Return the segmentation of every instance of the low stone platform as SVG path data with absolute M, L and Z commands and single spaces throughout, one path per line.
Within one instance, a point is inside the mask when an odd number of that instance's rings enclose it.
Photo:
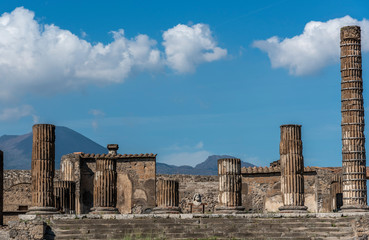
M 0 231 L 0 236 L 8 237 L 2 239 L 123 239 L 127 240 L 132 239 L 368 239 L 369 231 L 369 213 L 271 213 L 269 214 L 114 214 L 60 215 L 54 215 L 49 217 L 32 215 L 20 215 L 20 220 L 7 228 Z M 26 236 L 26 230 L 21 230 L 21 225 L 26 229 L 38 229 L 38 233 L 33 230 L 32 235 Z

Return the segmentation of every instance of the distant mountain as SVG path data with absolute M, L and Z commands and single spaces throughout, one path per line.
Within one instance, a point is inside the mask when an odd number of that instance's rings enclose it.
M 0 137 L 0 148 L 4 153 L 4 169 L 31 169 L 32 143 L 32 132 L 27 134 L 21 135 L 4 135 Z M 58 169 L 60 166 L 60 162 L 61 156 L 66 154 L 75 152 L 96 153 L 108 153 L 107 149 L 86 137 L 82 135 L 77 132 L 66 127 L 56 126 L 55 132 L 56 136 L 55 163 L 55 167 Z
M 217 167 L 217 160 L 223 158 L 234 158 L 234 157 L 227 155 L 213 155 L 208 157 L 205 161 L 201 163 L 196 165 L 195 167 L 187 166 L 177 166 L 160 163 L 157 162 L 156 166 L 156 170 L 158 174 L 181 174 L 202 175 L 216 175 L 218 174 Z M 255 166 L 255 165 L 242 161 L 241 162 L 241 167 L 251 167 Z
M 24 135 L 4 135 L 0 137 L 0 148 L 4 153 L 4 169 L 21 169 L 25 170 L 31 168 L 32 144 L 32 132 Z M 75 152 L 96 153 L 102 154 L 108 152 L 106 148 L 75 131 L 66 127 L 56 126 L 55 133 L 56 134 L 55 165 L 56 169 L 60 169 L 60 162 L 62 155 Z M 205 161 L 193 167 L 189 166 L 175 166 L 157 162 L 157 174 L 181 174 L 204 175 L 217 175 L 217 160 L 221 158 L 233 158 L 232 156 L 224 155 L 213 155 L 208 157 Z M 254 165 L 242 161 L 242 167 L 244 166 L 249 167 Z

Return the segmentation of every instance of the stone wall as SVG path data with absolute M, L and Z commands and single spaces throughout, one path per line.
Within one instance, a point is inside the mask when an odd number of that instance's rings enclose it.
M 96 158 L 114 158 L 117 162 L 116 168 L 117 174 L 117 207 L 120 213 L 142 213 L 146 210 L 155 207 L 155 190 L 156 168 L 156 155 L 152 154 L 123 154 L 125 155 L 93 154 L 76 153 L 63 156 L 61 163 L 62 179 L 76 181 L 76 212 L 80 214 L 89 212 L 93 205 L 94 174 L 96 170 Z
M 31 204 L 31 170 L 4 170 L 4 211 L 6 212 L 21 211 L 25 211 L 21 209 L 28 208 Z M 59 172 L 58 169 L 55 173 L 55 179 L 59 179 Z
M 184 214 L 189 212 L 189 203 L 192 203 L 193 197 L 195 193 L 200 193 L 202 197 L 202 202 L 206 204 L 205 208 L 205 212 L 214 212 L 214 209 L 218 202 L 218 176 L 210 176 L 188 175 L 157 175 L 157 179 L 174 180 L 179 181 L 179 206 Z
M 243 205 L 248 212 L 278 212 L 279 207 L 283 206 L 281 191 L 280 177 L 280 173 L 268 173 L 264 174 L 256 174 L 245 176 L 244 175 L 242 180 L 243 184 Z M 305 202 L 305 206 L 307 206 L 309 212 L 317 212 L 316 191 L 316 172 L 304 173 Z
M 250 212 L 278 212 L 278 208 L 283 205 L 280 182 L 280 172 L 279 167 L 261 168 L 242 168 L 243 196 L 243 206 Z M 304 173 L 305 204 L 308 208 L 308 212 L 328 212 L 337 211 L 342 204 L 342 191 L 341 168 L 330 168 L 306 167 Z
M 117 164 L 118 174 L 118 206 L 123 213 L 141 213 L 150 206 L 155 206 L 155 182 L 154 161 L 142 159 L 143 161 L 122 161 Z M 282 203 L 280 188 L 280 173 L 277 167 L 273 170 L 269 168 L 256 168 L 248 169 L 242 168 L 242 175 L 242 204 L 248 212 L 277 212 Z M 305 204 L 310 212 L 329 212 L 336 211 L 342 196 L 342 181 L 340 175 L 340 168 L 315 168 L 305 168 Z M 189 212 L 189 206 L 195 193 L 200 193 L 202 197 L 202 202 L 206 204 L 205 212 L 214 212 L 214 208 L 218 203 L 218 176 L 178 175 L 157 175 L 156 179 L 178 180 L 179 184 L 179 205 L 184 213 Z M 9 219 L 9 212 L 20 213 L 31 205 L 30 182 L 30 170 L 4 170 L 4 198 L 5 224 Z M 81 212 L 89 212 L 92 203 L 94 162 L 85 160 L 82 167 L 81 177 L 76 179 L 82 183 L 75 188 L 83 189 L 80 194 L 77 190 L 75 198 L 81 198 L 85 205 Z M 56 180 L 60 178 L 60 172 L 56 171 Z M 78 171 L 74 172 L 78 175 Z

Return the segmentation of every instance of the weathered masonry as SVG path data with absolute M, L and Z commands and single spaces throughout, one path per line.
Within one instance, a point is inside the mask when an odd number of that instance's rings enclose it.
M 279 165 L 275 166 L 274 162 L 271 167 L 256 167 L 242 168 L 242 197 L 243 205 L 248 212 L 278 212 L 280 207 L 284 206 L 283 202 L 281 188 L 281 170 Z M 342 205 L 342 169 L 339 167 L 304 167 L 304 204 L 308 209 L 309 212 L 324 213 L 338 211 Z
M 363 90 L 362 69 L 361 46 L 361 34 L 359 26 L 349 26 L 341 28 L 341 93 L 342 133 L 342 158 L 343 180 L 343 204 L 342 209 L 349 211 L 358 211 L 369 210 L 367 204 L 366 168 L 366 157 L 365 144 L 364 127 L 365 123 L 364 118 Z
M 245 207 L 242 207 L 242 199 L 241 192 L 242 188 L 241 167 L 241 160 L 236 158 L 229 158 L 225 159 L 219 159 L 218 162 L 219 187 L 219 205 L 215 208 L 216 212 L 221 213 L 234 213 L 243 211 Z
M 76 214 L 89 213 L 94 206 L 93 200 L 95 183 L 94 181 L 97 168 L 97 161 L 116 161 L 116 193 L 110 192 L 116 195 L 116 207 L 120 213 L 143 213 L 147 209 L 155 207 L 156 154 L 117 154 L 113 146 L 109 145 L 110 154 L 96 154 L 74 153 L 63 156 L 61 162 L 61 179 L 76 182 L 76 190 L 75 194 L 76 200 Z
M 94 180 L 94 196 L 93 194 L 94 204 L 93 202 L 94 207 L 91 210 L 96 213 L 105 213 L 103 212 L 112 213 L 118 213 L 116 207 L 116 200 L 117 196 L 116 191 L 117 188 L 116 183 L 117 179 L 116 164 L 116 159 L 112 158 L 96 158 L 96 170 Z
M 69 181 L 54 181 L 54 191 L 55 205 L 56 209 L 62 213 L 69 214 L 74 214 L 75 212 L 75 182 Z
M 307 209 L 304 205 L 304 178 L 303 174 L 304 168 L 304 164 L 302 152 L 301 129 L 301 125 L 282 125 L 281 128 L 280 154 L 281 170 L 281 189 L 283 201 L 283 206 L 279 208 L 280 211 L 287 212 L 306 211 Z
M 157 192 L 156 201 L 157 205 L 158 206 L 153 209 L 153 213 L 179 213 L 182 211 L 179 207 L 179 185 L 178 181 L 172 180 L 158 180 L 157 185 Z
M 56 213 L 56 209 L 54 206 L 54 191 L 53 186 L 55 167 L 55 126 L 50 124 L 37 124 L 33 126 L 32 164 L 32 207 L 29 212 L 31 214 L 49 214 Z

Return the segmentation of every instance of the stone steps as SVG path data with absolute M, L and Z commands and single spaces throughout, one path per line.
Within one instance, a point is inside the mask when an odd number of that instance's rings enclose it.
M 166 218 L 139 218 L 135 219 L 53 219 L 51 225 L 56 240 L 71 239 L 179 239 L 245 239 L 354 239 L 354 233 L 351 224 L 352 218 L 333 218 L 329 219 L 321 218 L 196 218 L 188 219 Z

